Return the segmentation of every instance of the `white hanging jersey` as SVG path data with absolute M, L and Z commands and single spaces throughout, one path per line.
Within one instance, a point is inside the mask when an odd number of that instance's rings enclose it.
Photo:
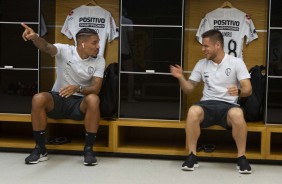
M 83 5 L 71 11 L 67 17 L 61 31 L 64 34 L 70 39 L 74 39 L 76 46 L 76 41 L 75 36 L 78 31 L 83 28 L 91 28 L 95 30 L 98 34 L 100 39 L 100 49 L 98 55 L 100 56 L 104 56 L 104 52 L 107 38 L 109 43 L 110 42 L 116 38 L 118 37 L 118 33 L 116 29 L 116 25 L 112 16 L 111 17 L 111 13 L 104 9 L 99 6 L 89 6 Z
M 202 19 L 198 30 L 196 36 L 199 42 L 202 44 L 202 39 L 201 35 L 205 32 L 211 29 L 215 29 L 220 31 L 224 37 L 224 51 L 227 53 L 236 57 L 243 58 L 242 50 L 243 48 L 244 38 L 246 35 L 246 45 L 258 37 L 253 23 L 250 17 L 245 13 L 235 8 L 218 8 L 206 14 L 206 16 Z

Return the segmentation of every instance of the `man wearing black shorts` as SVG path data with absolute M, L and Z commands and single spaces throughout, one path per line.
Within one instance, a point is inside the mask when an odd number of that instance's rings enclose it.
M 187 159 L 182 166 L 182 170 L 193 171 L 195 167 L 198 167 L 198 162 L 196 154 L 197 141 L 200 135 L 200 129 L 214 125 L 219 125 L 227 129 L 232 129 L 232 135 L 236 143 L 238 154 L 237 153 L 238 161 L 237 166 L 239 173 L 251 173 L 251 168 L 245 156 L 247 133 L 247 126 L 245 121 L 243 112 L 237 102 L 239 96 L 244 97 L 250 96 L 252 92 L 252 87 L 250 81 L 250 75 L 242 59 L 233 57 L 223 52 L 224 43 L 223 36 L 220 31 L 214 30 L 210 30 L 202 34 L 203 41 L 202 48 L 205 58 L 198 61 L 191 74 L 188 81 L 184 77 L 182 69 L 179 65 L 170 66 L 170 70 L 173 76 L 178 79 L 182 90 L 188 95 L 192 92 L 197 84 L 202 81 L 204 82 L 203 96 L 199 102 L 191 106 L 188 111 L 186 123 L 186 140 L 188 144 L 189 154 Z
M 35 95 L 32 100 L 32 107 L 31 114 L 33 133 L 36 145 L 32 152 L 25 160 L 25 164 L 37 164 L 38 162 L 47 160 L 47 150 L 45 146 L 45 132 L 47 124 L 47 117 L 58 119 L 67 118 L 77 120 L 84 120 L 85 130 L 84 163 L 84 165 L 90 166 L 98 164 L 93 149 L 93 147 L 98 129 L 100 116 L 99 101 L 98 95 L 101 88 L 105 66 L 105 61 L 103 57 L 97 55 L 99 51 L 99 37 L 96 31 L 92 29 L 84 28 L 82 29 L 76 34 L 77 46 L 55 43 L 57 44 L 51 44 L 36 34 L 31 28 L 24 24 L 22 24 L 23 28 L 25 29 L 22 36 L 25 41 L 31 40 L 38 49 L 55 57 L 56 63 L 56 80 L 51 92 L 41 92 Z

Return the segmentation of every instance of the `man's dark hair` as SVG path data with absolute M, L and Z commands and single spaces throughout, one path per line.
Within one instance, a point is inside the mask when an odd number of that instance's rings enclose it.
M 87 28 L 83 28 L 79 30 L 76 35 L 76 40 L 77 40 L 81 37 L 86 37 L 94 35 L 98 35 L 98 33 L 93 29 Z
M 214 42 L 214 43 L 218 41 L 219 41 L 223 48 L 224 46 L 224 39 L 222 33 L 220 31 L 212 29 L 213 30 L 209 30 L 207 31 L 202 34 L 202 38 L 210 38 L 210 40 Z

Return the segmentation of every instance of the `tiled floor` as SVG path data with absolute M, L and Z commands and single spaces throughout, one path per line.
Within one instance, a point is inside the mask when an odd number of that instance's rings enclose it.
M 206 183 L 211 184 L 231 184 L 235 183 L 244 184 L 264 184 L 281 183 L 282 166 L 278 165 L 252 164 L 253 169 L 253 173 L 249 175 L 241 175 L 236 171 L 235 163 L 200 161 L 200 167 L 193 172 L 183 171 L 180 168 L 183 161 L 179 160 L 151 159 L 115 157 L 101 156 L 97 157 L 98 161 L 98 165 L 93 167 L 87 167 L 82 164 L 83 157 L 78 155 L 69 155 L 49 154 L 49 160 L 35 165 L 24 165 L 24 158 L 29 154 L 25 153 L 18 153 L 0 152 L 0 183 L 5 184 L 83 184 L 87 183 L 100 184 L 182 184 L 187 183 L 191 184 L 195 183 L 204 184 Z

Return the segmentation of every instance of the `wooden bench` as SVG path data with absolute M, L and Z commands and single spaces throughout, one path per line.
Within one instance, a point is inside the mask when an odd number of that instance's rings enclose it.
M 28 129 L 28 132 L 23 135 L 13 136 L 0 136 L 0 147 L 5 148 L 34 148 L 34 141 L 32 137 L 32 133 L 31 129 Z M 103 135 L 103 139 L 98 140 L 96 146 L 96 151 L 111 152 L 113 151 L 112 125 L 108 121 L 102 120 L 100 122 L 100 127 L 106 127 L 107 137 Z M 5 123 L 8 124 L 16 129 L 20 126 L 16 123 L 31 123 L 31 118 L 30 114 L 6 114 L 2 113 L 4 114 L 0 114 L 0 119 L 1 123 Z M 47 145 L 48 149 L 60 150 L 79 151 L 83 149 L 84 142 L 84 138 L 73 138 L 70 143 L 59 145 Z M 84 124 L 83 121 L 79 121 L 68 119 L 54 119 L 48 118 L 47 121 L 50 125 L 46 127 L 48 128 L 53 125 L 58 124 L 66 124 L 66 126 L 73 126 L 77 125 L 79 126 Z M 23 124 L 20 128 L 21 128 L 25 125 Z M 0 132 L 2 127 L 0 126 Z M 83 135 L 83 132 L 80 133 Z M 47 134 L 48 136 L 48 129 Z
M 115 121 L 111 121 L 101 120 L 98 135 L 101 128 L 103 135 L 97 136 L 97 144 L 95 144 L 95 151 L 107 152 L 133 154 L 175 155 L 182 156 L 187 155 L 188 149 L 185 140 L 185 121 L 173 121 L 141 120 L 127 120 L 119 119 Z M 216 141 L 216 149 L 213 153 L 199 152 L 198 156 L 207 157 L 236 158 L 237 150 L 234 141 L 224 142 L 230 139 L 231 133 L 219 126 L 212 126 L 202 130 L 202 137 L 207 139 L 212 143 Z M 251 123 L 247 123 L 248 129 L 247 157 L 254 159 L 265 159 L 266 155 L 269 151 L 265 144 L 270 145 L 270 143 L 266 143 L 267 140 L 266 131 L 267 126 L 262 122 L 255 122 Z M 34 146 L 34 142 L 32 138 L 31 130 L 29 129 L 30 136 L 22 138 L 20 135 L 14 138 L 8 136 L 0 137 L 0 147 L 13 148 L 31 148 Z M 62 145 L 48 145 L 48 149 L 72 151 L 78 151 L 83 149 L 84 142 L 83 137 L 79 139 L 74 139 L 69 143 Z M 0 114 L 0 121 L 10 124 L 13 122 L 31 123 L 31 119 L 29 114 L 24 115 L 20 114 Z M 48 118 L 49 126 L 57 126 L 57 124 L 66 124 L 61 126 L 63 131 L 68 126 L 78 126 L 83 125 L 83 121 L 78 121 L 67 119 L 61 119 L 57 120 Z

